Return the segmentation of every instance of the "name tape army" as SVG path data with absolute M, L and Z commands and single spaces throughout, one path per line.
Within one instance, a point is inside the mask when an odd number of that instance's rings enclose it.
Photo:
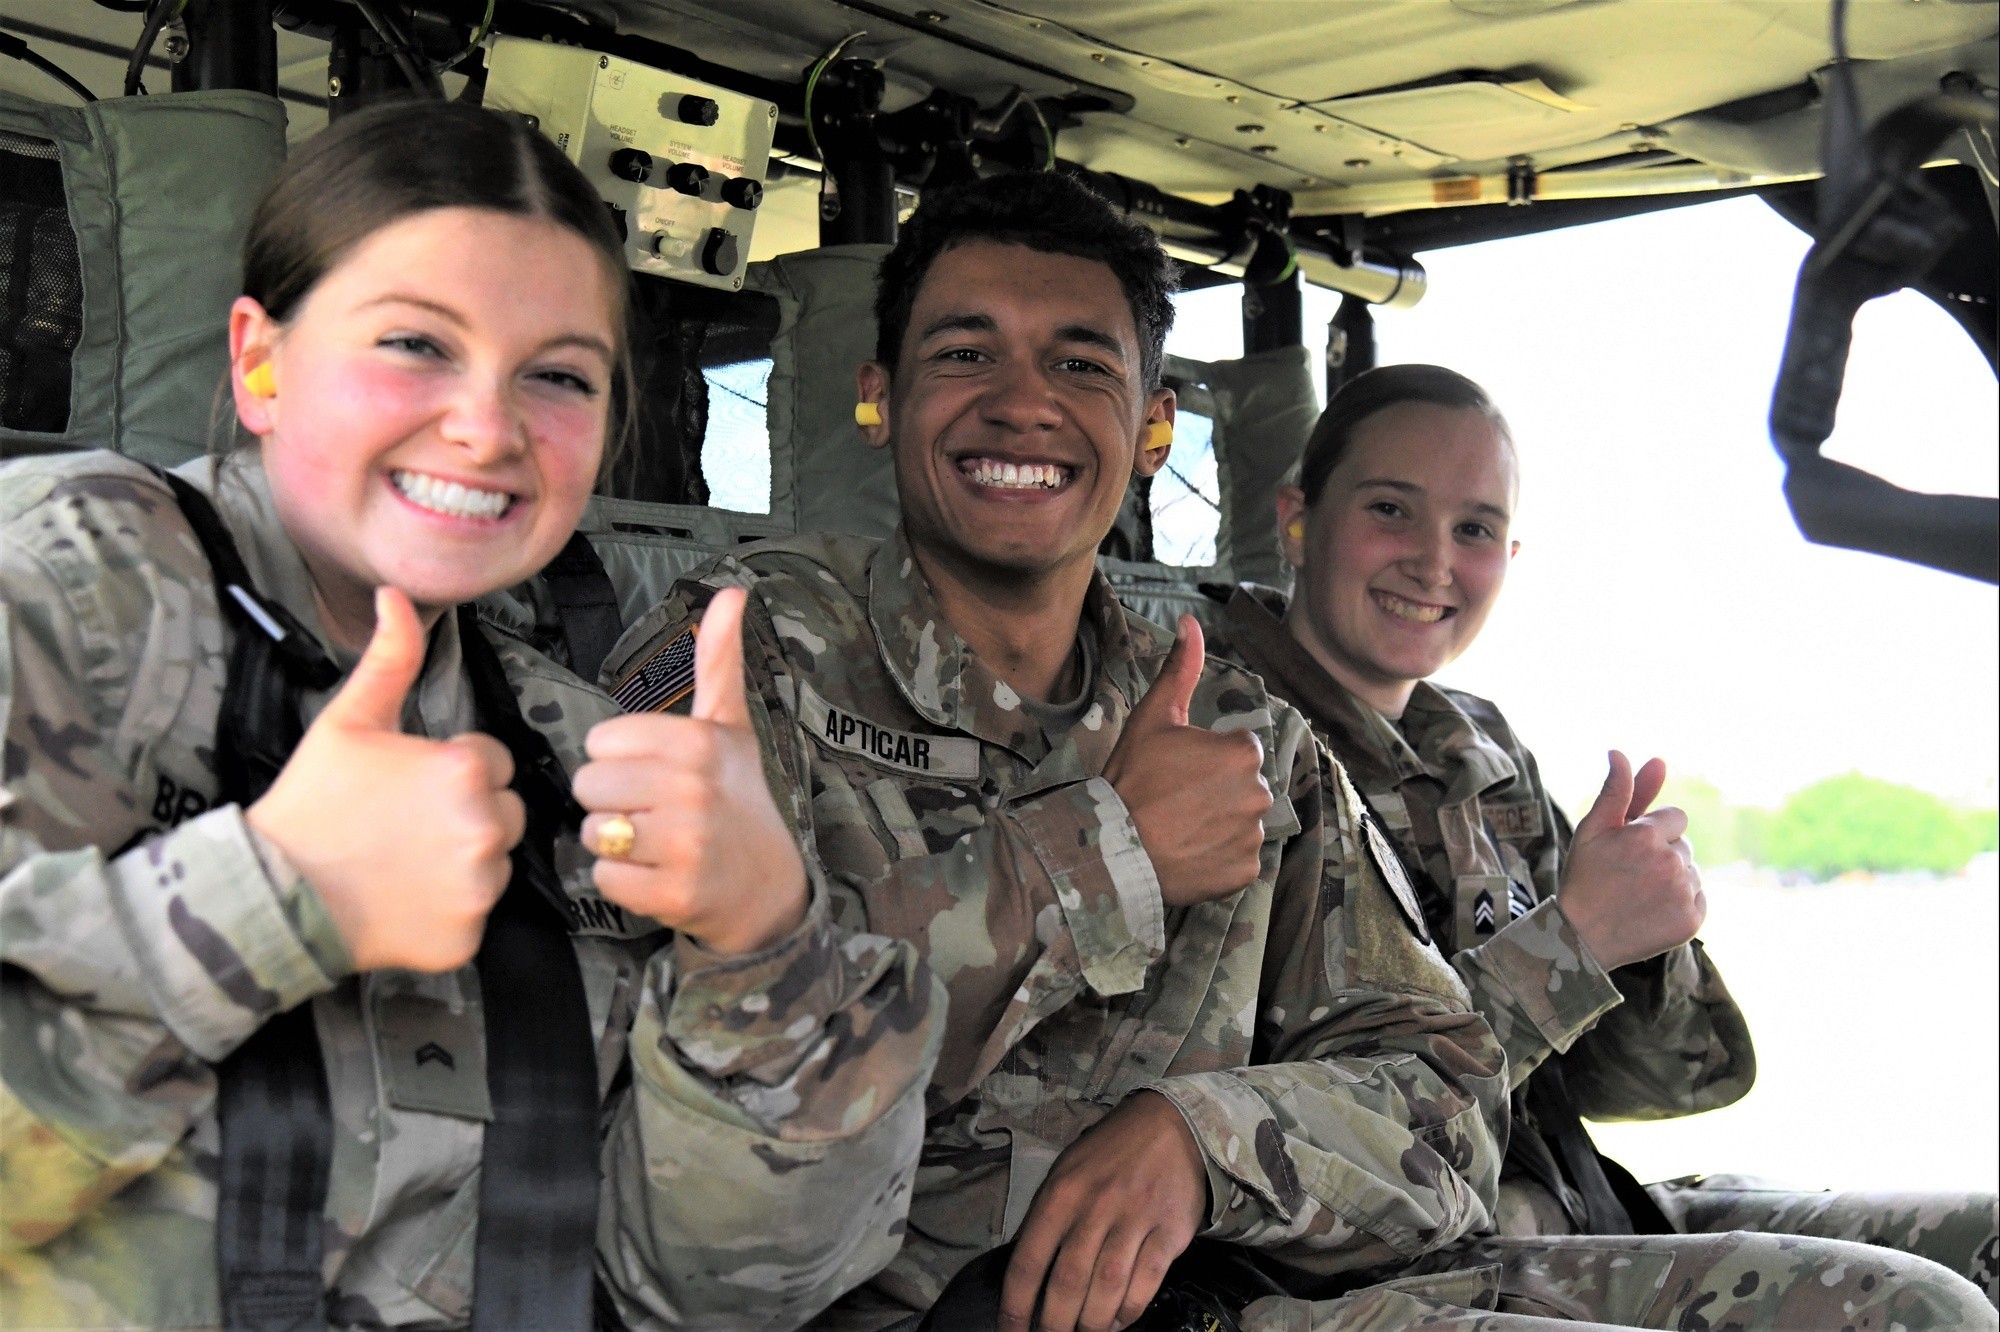
M 909 773 L 971 781 L 979 778 L 979 741 L 968 737 L 923 735 L 886 727 L 827 703 L 810 685 L 800 682 L 800 719 L 807 732 L 831 747 L 861 756 L 875 763 Z

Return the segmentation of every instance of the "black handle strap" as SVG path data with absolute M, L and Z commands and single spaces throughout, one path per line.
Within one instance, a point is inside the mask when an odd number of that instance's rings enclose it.
M 323 1261 L 323 1216 L 332 1156 L 331 1101 L 310 1004 L 271 1016 L 218 1067 L 217 1111 L 221 1141 L 216 1241 L 223 1324 L 231 1332 L 305 1332 L 326 1327 Z M 299 698 L 306 689 L 330 687 L 339 677 L 338 668 L 296 618 L 257 594 L 240 553 L 209 499 L 185 480 L 160 470 L 208 559 L 217 584 L 217 598 L 235 633 L 216 737 L 216 762 L 221 798 L 246 809 L 267 791 L 303 734 Z
M 623 630 L 618 598 L 605 566 L 584 533 L 575 532 L 564 547 L 540 574 L 550 592 L 563 630 L 571 670 L 586 681 L 595 682 L 601 667 Z
M 216 1243 L 224 1328 L 232 1332 L 307 1332 L 327 1327 L 323 1262 L 323 1215 L 331 1164 L 332 1119 L 323 1061 L 310 1003 L 272 1016 L 218 1068 L 218 1114 L 221 1143 Z
M 473 1314 L 475 1329 L 589 1329 L 598 1184 L 596 1072 L 588 1011 L 552 850 L 556 830 L 581 818 L 553 750 L 523 719 L 504 670 L 468 607 L 459 612 L 464 655 L 480 725 L 508 747 L 529 819 L 508 888 L 489 920 L 476 961 L 481 980 L 489 1088 L 495 1118 L 484 1134 Z M 225 1327 L 231 1332 L 305 1332 L 326 1327 L 323 1216 L 332 1156 L 332 1115 L 320 1046 L 309 1003 L 272 1016 L 217 1069 L 221 1151 L 216 1250 Z M 206 495 L 176 476 L 162 472 L 209 560 L 234 638 L 217 738 L 217 765 L 222 797 L 246 807 L 266 791 L 302 737 L 301 695 L 337 683 L 339 668 L 293 616 L 257 593 L 234 542 Z
M 1586 1215 L 1582 1219 L 1586 1233 L 1600 1235 L 1627 1235 L 1636 1233 L 1631 1216 L 1615 1192 L 1569 1094 L 1559 1055 L 1552 1054 L 1527 1080 L 1527 1101 L 1544 1137 L 1556 1151 L 1570 1179 L 1584 1199 Z
M 477 960 L 484 1008 L 489 1090 L 495 1115 L 484 1136 L 475 1265 L 473 1324 L 476 1329 L 586 1329 L 592 1326 L 595 1235 L 599 1182 L 597 1076 L 586 997 L 567 922 L 568 901 L 554 870 L 553 839 L 559 824 L 579 821 L 582 812 L 570 795 L 567 775 L 547 743 L 522 717 L 503 667 L 468 605 L 459 610 L 461 644 L 481 727 L 507 745 L 516 767 L 512 785 L 528 810 L 528 830 L 515 852 L 511 884 L 489 919 Z

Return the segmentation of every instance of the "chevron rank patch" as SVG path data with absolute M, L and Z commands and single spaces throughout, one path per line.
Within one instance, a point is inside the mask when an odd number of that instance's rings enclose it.
M 1491 891 L 1481 889 L 1473 902 L 1472 915 L 1475 932 L 1481 934 L 1492 934 L 1495 929 L 1495 904 Z
M 1509 880 L 1510 919 L 1519 919 L 1533 909 L 1537 902 L 1532 889 L 1518 882 Z
M 683 699 L 695 688 L 696 624 L 691 622 L 677 635 L 659 648 L 621 681 L 612 691 L 613 698 L 626 713 L 664 711 Z

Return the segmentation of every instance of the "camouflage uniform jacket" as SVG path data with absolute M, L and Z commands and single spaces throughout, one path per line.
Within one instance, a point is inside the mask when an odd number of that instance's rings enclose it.
M 1506 1049 L 1517 1092 L 1507 1174 L 1555 1184 L 1570 1217 L 1584 1214 L 1523 1102 L 1527 1079 L 1555 1052 L 1562 1052 L 1565 1082 L 1578 1113 L 1595 1119 L 1655 1119 L 1685 1115 L 1731 1103 L 1749 1090 L 1755 1060 L 1745 1020 L 1698 941 L 1609 974 L 1596 962 L 1561 910 L 1557 892 L 1571 831 L 1542 785 L 1537 765 L 1491 702 L 1419 682 L 1399 727 L 1346 691 L 1292 636 L 1277 617 L 1285 606 L 1279 593 L 1237 587 L 1224 613 L 1229 652 L 1306 713 L 1319 737 L 1346 763 L 1357 787 L 1422 873 L 1417 884 L 1440 940 Z
M 957 1267 L 1014 1234 L 1057 1153 L 1133 1090 L 1157 1089 L 1181 1110 L 1207 1159 L 1211 1203 L 1206 1232 L 1330 1272 L 1407 1259 L 1487 1222 L 1505 1130 L 1504 1070 L 1498 1046 L 1444 959 L 1426 942 L 1407 886 L 1400 903 L 1357 839 L 1357 798 L 1293 709 L 1270 702 L 1256 679 L 1210 661 L 1190 707 L 1193 724 L 1256 733 L 1273 793 L 1259 879 L 1227 900 L 1168 910 L 1127 809 L 1101 774 L 1131 709 L 1163 665 L 1171 638 L 1121 607 L 1101 577 L 1090 588 L 1081 625 L 1098 646 L 1092 702 L 1054 749 L 1011 691 L 945 623 L 901 533 L 885 542 L 829 534 L 763 542 L 706 565 L 625 633 L 603 673 L 627 707 L 665 707 L 687 683 L 673 668 L 713 587 L 747 585 L 753 702 L 767 711 L 774 761 L 809 798 L 812 829 L 844 922 L 917 942 L 951 993 L 945 1049 L 929 1095 L 930 1121 L 903 1251 L 867 1293 L 846 1303 L 841 1326 L 874 1326 L 931 1301 Z
M 326 1274 L 335 1325 L 457 1327 L 469 1316 L 483 1122 L 489 1115 L 477 971 L 356 973 L 318 896 L 232 804 L 218 805 L 211 753 L 228 646 L 209 566 L 166 486 L 140 466 L 104 453 L 18 462 L 0 470 L 0 712 L 5 719 L 0 863 L 0 1326 L 210 1326 L 219 1318 L 213 1235 L 218 1142 L 214 1068 L 272 1012 L 310 1001 L 328 1067 L 335 1141 L 326 1213 Z M 660 1326 L 793 1326 L 887 1261 L 907 1200 L 942 995 L 907 945 L 839 933 L 822 886 L 800 931 L 762 954 L 722 961 L 592 892 L 588 856 L 568 833 L 557 846 L 606 1093 L 599 1269 L 630 1323 Z M 277 519 L 254 453 L 182 473 L 212 493 L 261 590 L 319 632 L 305 567 Z M 616 710 L 606 697 L 522 646 L 490 633 L 527 716 L 573 771 L 589 725 Z M 438 622 L 404 729 L 439 738 L 470 729 L 473 710 L 453 615 Z M 415 1058 L 433 1043 L 457 1058 Z

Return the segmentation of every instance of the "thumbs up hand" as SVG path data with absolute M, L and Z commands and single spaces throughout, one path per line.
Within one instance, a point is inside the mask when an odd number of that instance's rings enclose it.
M 1103 772 L 1126 805 L 1153 866 L 1166 905 L 1179 906 L 1221 898 L 1241 890 L 1257 878 L 1263 835 L 1261 819 L 1273 801 L 1262 771 L 1262 746 L 1252 732 L 1217 733 L 1188 724 L 1189 704 L 1204 667 L 1204 638 L 1195 617 L 1182 615 L 1174 648 L 1157 680 L 1132 711 Z
M 1691 849 L 1684 837 L 1688 822 L 1685 812 L 1671 806 L 1647 812 L 1665 782 L 1666 766 L 1657 757 L 1643 766 L 1635 777 L 1624 753 L 1611 751 L 1609 775 L 1596 801 L 1576 828 L 1558 897 L 1562 909 L 1598 963 L 1608 970 L 1655 956 L 1690 941 L 1705 920 L 1706 900 Z
M 526 811 L 509 785 L 514 765 L 503 745 L 483 734 L 464 734 L 443 742 L 400 733 L 402 707 L 424 664 L 425 634 L 406 594 L 382 587 L 376 594 L 376 627 L 367 649 L 347 681 L 316 718 L 267 793 L 245 812 L 246 822 L 279 847 L 320 895 L 359 972 L 391 967 L 430 972 L 449 971 L 467 962 L 478 948 L 486 917 L 510 878 L 509 853 L 523 833 Z
M 625 715 L 597 724 L 585 740 L 590 760 L 574 777 L 574 796 L 587 809 L 584 842 L 596 850 L 600 829 L 615 814 L 630 820 L 633 845 L 615 859 L 600 853 L 592 874 L 606 899 L 690 935 L 711 951 L 734 954 L 758 951 L 790 933 L 803 918 L 808 896 L 803 859 L 765 783 L 760 745 L 752 728 L 746 695 L 741 623 L 747 594 L 734 588 L 717 592 L 704 615 L 697 634 L 695 702 L 689 718 L 659 713 Z

